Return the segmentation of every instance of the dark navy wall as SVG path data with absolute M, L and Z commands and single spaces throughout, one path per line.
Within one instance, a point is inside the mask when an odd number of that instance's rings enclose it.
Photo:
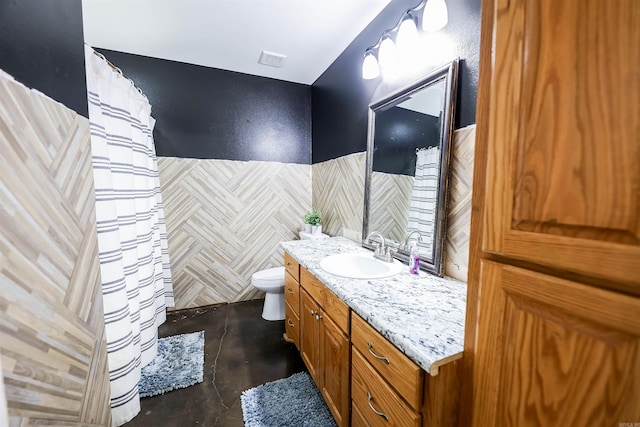
M 407 156 L 407 153 L 415 153 L 415 149 L 428 147 L 434 144 L 425 144 L 425 141 L 438 141 L 440 118 L 396 106 L 376 113 L 376 131 L 375 135 L 376 147 L 373 154 L 374 171 L 411 176 L 415 176 L 415 165 L 416 159 L 415 155 Z
M 417 5 L 419 0 L 393 0 L 365 29 L 322 75 L 312 84 L 313 138 L 313 164 L 353 153 L 365 151 L 367 146 L 368 106 L 445 64 L 440 64 L 406 73 L 396 85 L 384 83 L 381 78 L 373 80 L 363 80 L 361 74 L 363 55 L 368 47 L 375 44 L 384 31 L 395 26 L 405 11 Z M 481 0 L 451 0 L 447 2 L 449 14 L 449 21 L 446 27 L 440 31 L 453 42 L 453 50 L 450 54 L 451 59 L 459 57 L 461 61 L 458 78 L 458 93 L 454 125 L 456 129 L 475 123 L 476 103 L 479 57 Z
M 290 163 L 311 164 L 311 86 L 240 73 L 96 48 L 102 53 L 142 90 L 149 99 L 152 106 L 152 114 L 156 121 L 154 135 L 157 156 L 212 159 L 276 161 Z
M 28 87 L 36 89 L 88 118 L 84 54 L 84 43 L 81 0 L 0 0 L 0 68 Z

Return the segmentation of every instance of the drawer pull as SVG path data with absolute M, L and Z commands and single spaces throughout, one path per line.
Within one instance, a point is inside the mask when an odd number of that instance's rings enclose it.
M 287 268 L 293 268 L 293 264 L 289 263 L 287 263 Z
M 372 396 L 370 392 L 367 392 L 368 396 L 368 403 L 372 411 L 379 416 L 383 418 L 388 422 L 389 420 L 388 416 L 383 412 L 381 412 L 375 409 L 371 402 L 373 397 Z
M 289 319 L 288 318 L 287 322 L 290 327 L 294 327 L 294 323 Z
M 391 364 L 390 363 L 389 359 L 383 356 L 380 356 L 376 354 L 372 351 L 372 346 L 371 342 L 367 342 L 368 349 L 371 354 L 376 358 L 383 361 L 384 363 L 389 364 Z
M 293 290 L 290 288 L 288 288 L 288 293 L 292 295 L 294 294 Z

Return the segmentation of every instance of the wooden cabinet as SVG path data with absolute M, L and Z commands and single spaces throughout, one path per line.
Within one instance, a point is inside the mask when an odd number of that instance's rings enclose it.
M 440 367 L 438 375 L 434 376 L 429 375 L 412 361 L 358 315 L 352 312 L 352 406 L 358 408 L 358 413 L 354 411 L 353 419 L 358 417 L 367 421 L 365 425 L 376 426 L 453 426 L 457 420 L 458 402 L 458 361 L 451 362 Z
M 350 421 L 350 386 L 349 381 L 350 365 L 349 314 L 350 310 L 346 304 L 331 292 L 327 288 L 305 269 L 301 267 L 300 272 L 301 287 L 300 292 L 301 356 L 339 426 L 348 426 Z
M 616 425 L 640 422 L 640 192 L 640 48 L 640 7 L 637 0 L 608 2 L 601 0 L 495 0 L 483 2 L 483 29 L 470 266 L 465 358 L 472 361 L 472 392 L 463 394 L 474 410 L 465 425 L 518 426 Z
M 299 265 L 290 255 L 285 253 L 285 298 L 285 339 L 294 343 L 299 350 L 300 348 L 300 320 L 299 316 L 300 312 L 299 283 Z

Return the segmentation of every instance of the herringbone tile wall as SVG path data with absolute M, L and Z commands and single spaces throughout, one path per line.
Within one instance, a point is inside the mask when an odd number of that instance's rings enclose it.
M 362 235 L 362 219 L 364 203 L 364 177 L 366 152 L 349 155 L 313 165 L 313 205 L 322 211 L 325 217 L 323 229 L 330 235 L 343 235 L 343 229 L 354 230 L 358 239 Z M 452 152 L 446 247 L 445 274 L 465 282 L 467 279 L 473 170 L 475 138 L 475 124 L 455 131 Z M 374 224 L 373 229 L 383 229 L 385 236 L 398 232 L 391 224 L 399 225 L 399 219 L 405 206 L 394 197 L 385 208 L 395 207 L 384 215 L 388 220 L 385 224 Z M 406 186 L 394 180 L 379 191 L 388 192 L 394 185 L 397 191 L 403 191 Z M 381 179 L 380 174 L 375 174 L 375 179 Z M 408 187 L 409 197 L 412 190 Z
M 297 233 L 302 226 L 302 216 L 311 206 L 311 166 L 270 162 L 246 162 L 226 160 L 210 160 L 175 158 L 159 158 L 158 163 L 168 236 L 168 244 L 172 270 L 176 309 L 196 307 L 219 303 L 241 301 L 257 298 L 264 295 L 250 285 L 251 274 L 267 267 L 283 266 L 283 254 L 278 242 L 297 238 Z
M 312 168 L 313 184 L 313 206 L 323 212 L 323 232 L 332 236 L 341 235 L 351 238 L 360 239 L 362 234 L 362 224 L 364 204 L 364 192 L 366 153 L 362 152 L 348 155 L 336 159 L 314 164 Z
M 451 171 L 449 185 L 449 200 L 447 224 L 445 266 L 445 274 L 456 279 L 466 282 L 468 269 L 471 208 L 472 184 L 473 178 L 476 125 L 471 125 L 454 132 L 454 141 L 452 146 L 451 165 Z
M 0 221 L 0 350 L 9 411 L 9 425 L 105 426 L 110 424 L 109 385 L 95 219 L 95 209 L 88 120 L 39 93 L 29 90 L 0 71 Z
M 414 177 L 405 175 L 384 173 L 373 171 L 372 178 L 370 200 L 370 219 L 369 230 L 379 231 L 386 238 L 392 239 L 398 242 L 403 242 L 406 234 L 407 224 L 414 181 Z

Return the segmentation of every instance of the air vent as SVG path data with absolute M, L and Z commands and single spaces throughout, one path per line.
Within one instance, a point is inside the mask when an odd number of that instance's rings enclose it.
M 286 55 L 266 51 L 262 51 L 262 52 L 259 58 L 258 63 L 274 67 L 281 67 L 286 59 Z

